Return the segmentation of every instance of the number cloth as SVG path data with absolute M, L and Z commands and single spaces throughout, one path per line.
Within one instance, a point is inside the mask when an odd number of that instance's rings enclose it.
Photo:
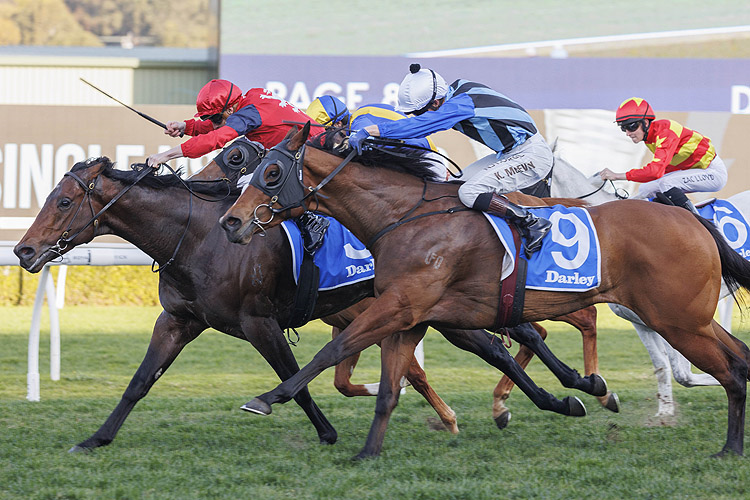
M 543 239 L 541 249 L 533 254 L 528 261 L 526 284 L 527 289 L 555 291 L 583 292 L 599 286 L 601 279 L 601 257 L 598 237 L 588 212 L 582 208 L 557 205 L 551 207 L 529 208 L 536 216 L 545 218 L 553 224 L 548 236 Z M 503 218 L 484 213 L 506 249 L 506 255 L 503 264 L 502 279 L 513 269 L 513 238 L 507 223 Z M 510 255 L 510 262 L 506 262 Z

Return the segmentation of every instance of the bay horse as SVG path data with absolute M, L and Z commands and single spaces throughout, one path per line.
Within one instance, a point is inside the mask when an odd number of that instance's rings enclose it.
M 14 250 L 22 266 L 30 272 L 38 272 L 47 263 L 78 245 L 104 234 L 114 234 L 132 243 L 153 258 L 159 267 L 159 297 L 163 310 L 156 322 L 147 352 L 116 408 L 94 434 L 70 450 L 77 451 L 96 448 L 111 443 L 132 409 L 169 367 L 184 347 L 209 327 L 251 343 L 284 381 L 299 369 L 280 325 L 289 324 L 296 287 L 291 271 L 291 250 L 280 227 L 268 232 L 263 240 L 247 247 L 231 244 L 216 221 L 240 193 L 236 190 L 229 195 L 225 183 L 209 185 L 195 181 L 185 182 L 173 175 L 154 175 L 147 166 L 140 171 L 117 170 L 106 157 L 76 163 L 51 192 L 36 219 Z M 568 415 L 584 416 L 586 410 L 577 398 L 558 400 L 535 385 L 515 363 L 507 351 L 486 332 L 454 332 L 446 326 L 441 331 L 451 342 L 475 353 L 494 366 L 505 370 L 538 405 Z M 349 324 L 331 314 L 342 312 L 356 316 L 356 312 L 344 309 L 373 294 L 372 281 L 364 281 L 347 287 L 320 292 L 313 317 L 325 317 L 342 328 Z M 406 374 L 410 382 L 433 406 L 448 429 L 457 433 L 455 414 L 430 387 L 418 363 Z M 304 388 L 294 397 L 314 426 L 322 443 L 334 443 L 338 435 Z M 572 386 L 600 396 L 606 391 L 606 384 L 597 376 L 580 378 L 576 372 L 552 359 L 553 369 Z M 244 155 L 259 160 L 260 152 L 245 144 Z M 387 358 L 392 348 L 387 338 L 382 344 Z M 228 163 L 232 163 L 235 154 L 230 149 Z
M 465 209 L 457 200 L 457 185 L 426 182 L 425 170 L 418 165 L 392 165 L 386 162 L 370 167 L 352 161 L 354 151 L 344 159 L 316 144 L 305 147 L 310 124 L 269 151 L 237 202 L 220 218 L 230 240 L 247 245 L 259 233 L 302 211 L 309 202 L 320 212 L 334 216 L 368 246 L 376 261 L 375 288 L 376 300 L 337 337 L 323 347 L 303 369 L 271 390 L 246 403 L 246 409 L 267 416 L 274 403 L 285 403 L 326 368 L 388 337 L 413 348 L 423 336 L 423 325 L 448 325 L 458 328 L 493 328 L 497 315 L 503 248 L 481 213 Z M 712 224 L 681 209 L 631 199 L 588 208 L 601 245 L 601 285 L 581 293 L 527 290 L 521 321 L 536 321 L 565 314 L 598 303 L 617 303 L 628 307 L 698 367 L 714 376 L 725 389 L 728 400 L 727 440 L 717 456 L 743 453 L 746 388 L 750 351 L 744 343 L 729 334 L 712 319 L 723 278 L 733 289 L 750 287 L 750 264 L 733 251 Z M 405 361 L 383 369 L 373 422 L 360 458 L 379 455 L 388 421 L 399 397 L 398 382 L 406 370 Z M 442 257 L 440 266 L 430 256 Z
M 609 304 L 615 314 L 632 323 L 647 351 L 653 364 L 657 382 L 657 393 L 658 407 L 655 417 L 672 417 L 676 411 L 672 388 L 672 374 L 677 382 L 686 387 L 719 385 L 718 381 L 711 375 L 704 373 L 693 373 L 689 361 L 642 321 L 634 312 L 620 305 Z M 587 177 L 564 159 L 556 155 L 550 185 L 552 196 L 575 197 L 587 200 L 596 205 L 627 197 L 627 193 L 615 192 L 603 188 L 607 185 L 597 176 Z M 731 324 L 733 300 L 727 287 L 722 285 L 718 310 L 719 322 L 727 331 L 731 333 Z M 750 191 L 743 191 L 727 198 L 742 214 L 746 220 L 750 220 Z
M 224 148 L 224 152 L 189 178 L 193 180 L 213 182 L 229 178 L 234 183 L 240 178 L 248 178 L 256 166 L 248 164 L 247 159 L 253 155 L 247 152 L 249 141 L 241 139 Z M 564 322 L 579 330 L 582 336 L 584 369 L 585 374 L 600 374 L 597 351 L 596 307 L 590 306 L 553 319 Z M 334 369 L 334 385 L 339 392 L 348 397 L 377 395 L 378 384 L 352 384 L 351 379 L 359 357 L 358 353 L 337 364 Z M 504 429 L 510 421 L 511 413 L 505 404 L 515 384 L 508 375 L 503 375 L 493 391 L 492 418 L 499 429 Z M 336 336 L 356 317 L 356 313 L 365 309 L 373 299 L 369 298 L 342 314 L 323 318 L 325 322 L 332 325 L 332 336 Z M 428 399 L 450 431 L 457 432 L 455 423 L 447 423 L 456 418 L 446 411 L 438 398 L 433 397 Z M 595 396 L 601 405 L 610 411 L 619 412 L 619 400 L 616 393 L 608 391 L 602 396 Z M 524 370 L 534 356 L 534 350 L 521 343 L 514 360 Z M 422 368 L 414 358 L 410 365 L 410 376 L 427 384 Z M 538 323 L 531 323 L 542 339 L 546 339 L 547 333 L 546 329 Z M 254 147 L 261 146 L 254 142 Z M 537 203 L 544 203 L 543 199 Z

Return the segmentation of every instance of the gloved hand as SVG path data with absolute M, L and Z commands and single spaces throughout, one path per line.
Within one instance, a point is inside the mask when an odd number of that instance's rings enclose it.
M 354 133 L 349 135 L 349 144 L 352 148 L 356 149 L 358 154 L 361 155 L 362 153 L 362 142 L 371 136 L 365 129 L 360 129 Z

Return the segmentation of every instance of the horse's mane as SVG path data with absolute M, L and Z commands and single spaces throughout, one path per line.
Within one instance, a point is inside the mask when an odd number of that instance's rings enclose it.
M 227 196 L 227 184 L 223 182 L 213 182 L 182 180 L 178 177 L 184 172 L 180 168 L 175 174 L 171 173 L 161 175 L 153 174 L 147 175 L 138 182 L 136 186 L 157 190 L 176 188 L 185 189 L 186 184 L 193 192 L 218 198 L 236 199 L 242 191 L 232 185 L 229 196 Z M 126 184 L 133 184 L 141 173 L 141 168 L 151 168 L 144 164 L 133 164 L 129 170 L 124 170 L 116 168 L 114 163 L 107 156 L 95 158 L 90 158 L 84 161 L 76 163 L 71 169 L 73 173 L 87 168 L 95 164 L 102 164 L 101 174 L 110 179 Z
M 356 158 L 357 163 L 370 167 L 377 166 L 412 175 L 428 181 L 437 181 L 435 172 L 429 168 L 430 161 L 424 157 L 424 152 L 407 146 L 389 146 L 386 148 L 381 148 L 366 150 Z M 338 128 L 330 128 L 325 131 L 309 139 L 307 144 L 316 149 L 321 150 L 342 158 L 346 157 L 352 150 L 348 143 L 343 147 L 334 147 L 336 139 L 340 140 L 342 129 Z
M 588 207 L 592 205 L 583 199 L 575 198 L 564 198 L 546 197 L 542 198 L 549 206 L 559 204 L 568 207 Z

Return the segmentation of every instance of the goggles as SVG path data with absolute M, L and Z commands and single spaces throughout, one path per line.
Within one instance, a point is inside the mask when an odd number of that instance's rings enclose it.
M 226 110 L 230 101 L 234 85 L 231 82 L 227 98 L 225 102 L 221 112 L 216 114 L 208 115 L 203 115 L 199 117 L 203 121 L 209 120 L 216 125 L 220 126 L 223 120 L 223 114 Z
M 209 120 L 213 123 L 218 126 L 221 125 L 223 118 L 223 113 L 216 113 L 218 114 L 206 115 L 200 116 L 200 119 L 203 121 Z
M 633 132 L 637 130 L 640 126 L 641 124 L 641 120 L 627 123 L 620 124 L 620 127 L 623 132 Z

